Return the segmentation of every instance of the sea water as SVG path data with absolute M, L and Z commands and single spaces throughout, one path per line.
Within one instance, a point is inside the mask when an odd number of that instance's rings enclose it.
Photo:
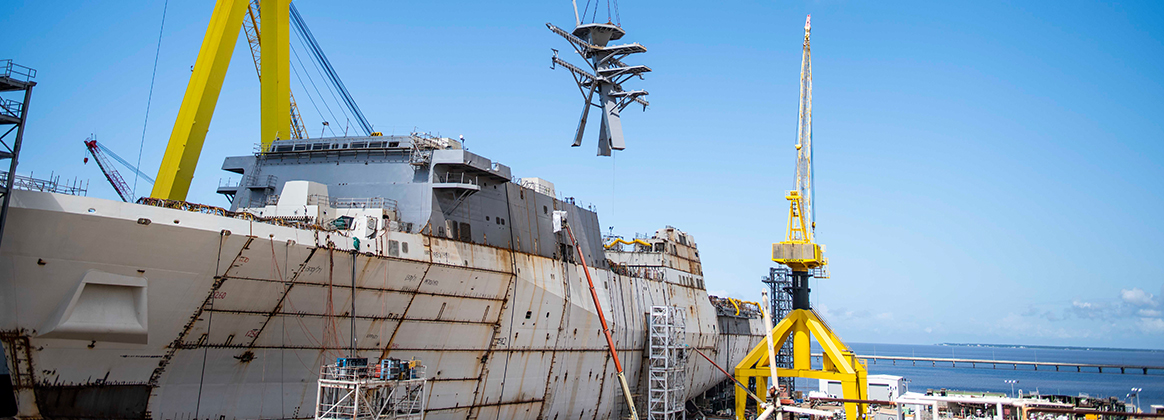
M 884 374 L 902 376 L 908 380 L 908 391 L 924 393 L 928 389 L 942 389 L 1004 393 L 1012 396 L 1012 387 L 1006 380 L 1017 380 L 1013 392 L 1067 395 L 1085 394 L 1094 398 L 1116 397 L 1129 403 L 1137 404 L 1147 412 L 1151 404 L 1164 404 L 1164 372 L 1152 370 L 1145 376 L 1141 370 L 1129 370 L 1124 375 L 1115 370 L 1097 373 L 1093 367 L 1090 372 L 1079 373 L 1073 368 L 1062 368 L 1058 372 L 1052 367 L 1041 367 L 1036 371 L 1030 367 L 1019 366 L 1017 370 L 1009 365 L 993 368 L 989 365 L 972 368 L 969 364 L 950 367 L 948 363 L 934 367 L 927 362 L 879 361 L 868 360 L 869 374 Z M 1063 348 L 972 345 L 905 345 L 893 344 L 847 343 L 856 354 L 863 355 L 1056 362 L 1126 365 L 1164 366 L 1164 350 L 1134 350 L 1099 348 Z M 798 380 L 797 388 L 803 390 L 818 390 L 817 380 Z M 1138 401 L 1130 395 L 1132 388 L 1141 388 Z

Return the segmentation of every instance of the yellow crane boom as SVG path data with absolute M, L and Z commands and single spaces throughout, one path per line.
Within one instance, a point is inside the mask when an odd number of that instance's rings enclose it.
M 218 0 L 216 4 L 166 149 L 151 196 L 158 199 L 185 200 L 221 89 L 237 39 L 239 30 L 250 8 L 249 0 Z M 268 11 L 267 17 L 256 23 L 263 35 L 262 54 L 266 59 L 260 60 L 261 88 L 261 144 L 264 151 L 275 139 L 292 137 L 289 79 L 290 73 L 289 50 L 289 14 L 290 0 L 259 0 L 262 10 Z

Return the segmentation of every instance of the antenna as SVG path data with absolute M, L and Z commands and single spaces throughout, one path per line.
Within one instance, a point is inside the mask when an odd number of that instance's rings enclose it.
M 598 156 L 611 156 L 611 150 L 625 150 L 620 114 L 631 102 L 643 105 L 644 112 L 649 102 L 641 98 L 649 94 L 644 90 L 627 91 L 621 85 L 633 77 L 643 78 L 641 74 L 652 71 L 649 67 L 642 65 L 629 66 L 621 60 L 632 54 L 647 52 L 646 48 L 637 43 L 608 46 L 609 42 L 624 37 L 625 31 L 620 27 L 610 23 L 595 23 L 583 24 L 579 22 L 571 34 L 549 23 L 547 27 L 553 32 L 566 39 L 587 64 L 586 68 L 573 65 L 560 58 L 556 49 L 553 54 L 551 68 L 562 67 L 570 71 L 584 99 L 584 105 L 572 146 L 577 147 L 581 144 L 591 106 L 603 109 L 601 128 L 599 135 Z M 598 96 L 598 103 L 592 102 L 596 92 Z

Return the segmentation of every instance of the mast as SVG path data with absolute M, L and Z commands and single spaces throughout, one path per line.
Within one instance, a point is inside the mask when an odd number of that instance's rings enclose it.
M 811 14 L 805 20 L 802 62 L 800 77 L 800 96 L 798 117 L 797 148 L 798 152 L 796 184 L 796 188 L 800 193 L 802 204 L 802 216 L 809 226 L 805 239 L 811 241 L 814 235 L 815 225 L 814 198 L 814 184 L 812 160 L 813 156 L 812 143 L 812 77 L 810 40 Z

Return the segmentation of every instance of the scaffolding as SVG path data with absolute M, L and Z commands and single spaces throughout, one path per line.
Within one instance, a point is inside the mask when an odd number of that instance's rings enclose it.
M 792 298 L 791 289 L 792 285 L 791 270 L 786 266 L 770 267 L 769 275 L 762 278 L 762 282 L 768 285 L 770 290 L 769 295 L 773 297 L 769 309 L 774 322 L 778 322 L 787 317 L 792 310 Z M 783 369 L 792 369 L 792 362 L 793 350 L 791 341 L 786 341 L 776 352 L 776 367 Z M 795 377 L 779 377 L 779 385 L 791 393 L 795 388 Z
M 425 412 L 424 399 L 426 380 L 423 365 L 413 369 L 411 373 L 403 376 L 397 375 L 397 371 L 381 366 L 347 366 L 338 364 L 322 366 L 319 377 L 315 420 L 423 420 Z
M 687 354 L 685 338 L 685 314 L 681 308 L 670 306 L 653 306 L 650 313 L 649 326 L 648 420 L 670 420 L 685 419 Z
M 0 96 L 0 132 L 0 160 L 6 159 L 10 160 L 7 173 L 16 173 L 24 131 L 24 127 L 27 120 L 27 112 L 33 88 L 37 83 L 31 80 L 36 77 L 36 70 L 13 63 L 10 59 L 0 60 L 0 93 L 11 94 L 20 99 L 13 99 Z M 2 240 L 10 201 L 10 192 L 14 187 L 16 176 L 6 177 L 0 189 L 0 236 Z M 8 135 L 14 132 L 16 133 L 11 139 Z M 15 94 L 22 91 L 22 95 Z

